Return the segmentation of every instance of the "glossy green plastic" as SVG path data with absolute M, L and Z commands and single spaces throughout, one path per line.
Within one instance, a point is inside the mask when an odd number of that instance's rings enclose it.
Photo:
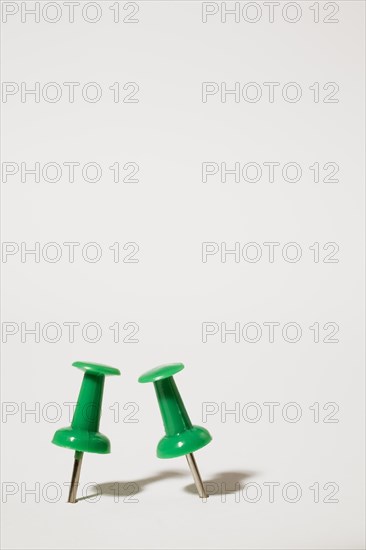
M 205 428 L 193 425 L 191 422 L 177 387 L 173 378 L 173 375 L 182 370 L 185 366 L 181 363 L 164 365 L 149 371 L 139 377 L 138 382 L 143 383 L 153 382 L 165 429 L 166 436 L 161 439 L 157 447 L 157 456 L 160 458 L 173 458 L 185 455 L 194 452 L 208 444 L 212 439 L 211 435 Z
M 84 375 L 71 425 L 70 427 L 58 429 L 55 433 L 52 442 L 57 445 L 78 451 L 105 454 L 110 453 L 110 442 L 108 438 L 99 432 L 99 428 L 104 385 L 105 376 L 112 375 L 120 375 L 120 370 L 104 365 L 87 362 L 73 362 L 74 366 L 84 371 Z

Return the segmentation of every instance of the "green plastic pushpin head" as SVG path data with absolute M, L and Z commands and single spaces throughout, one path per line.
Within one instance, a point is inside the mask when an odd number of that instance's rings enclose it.
M 175 363 L 158 367 L 147 372 L 138 378 L 138 382 L 143 383 L 152 382 L 154 385 L 165 429 L 166 435 L 160 441 L 157 447 L 157 456 L 160 458 L 173 458 L 186 455 L 201 498 L 206 496 L 203 485 L 192 453 L 200 449 L 209 443 L 212 439 L 211 435 L 205 428 L 193 425 L 191 422 L 177 387 L 172 376 L 180 371 L 185 367 L 182 363 Z
M 57 430 L 53 438 L 52 442 L 57 445 L 79 451 L 105 454 L 110 452 L 110 442 L 108 438 L 99 432 L 99 427 L 105 376 L 112 375 L 120 375 L 120 370 L 107 366 L 98 364 L 83 362 L 74 362 L 73 366 L 85 371 L 80 391 L 71 426 Z
M 105 376 L 112 375 L 120 375 L 120 370 L 104 365 L 87 362 L 73 362 L 74 366 L 84 371 L 84 375 L 71 425 L 70 427 L 62 428 L 55 432 L 52 442 L 57 445 L 75 450 L 75 461 L 72 484 L 70 489 L 69 502 L 76 502 L 76 491 L 80 470 L 83 452 L 106 454 L 110 452 L 110 442 L 108 438 L 99 432 L 99 428 Z

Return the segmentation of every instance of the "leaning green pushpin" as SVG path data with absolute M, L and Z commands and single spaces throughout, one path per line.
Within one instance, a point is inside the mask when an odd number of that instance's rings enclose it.
M 73 362 L 74 366 L 84 371 L 84 375 L 71 425 L 70 427 L 58 429 L 55 433 L 52 442 L 57 445 L 75 450 L 75 457 L 68 502 L 75 503 L 81 468 L 82 461 L 84 452 L 106 454 L 110 452 L 110 442 L 108 438 L 99 432 L 99 427 L 103 394 L 105 376 L 112 375 L 120 375 L 120 371 L 115 368 L 104 365 L 86 362 Z
M 185 455 L 191 471 L 198 493 L 201 498 L 208 498 L 193 454 L 193 453 L 208 444 L 212 439 L 210 433 L 204 428 L 192 425 L 177 387 L 172 376 L 180 371 L 185 367 L 182 363 L 176 363 L 158 367 L 147 372 L 139 377 L 138 381 L 141 383 L 153 382 L 166 433 L 166 436 L 161 439 L 157 447 L 157 456 L 160 458 L 173 458 Z

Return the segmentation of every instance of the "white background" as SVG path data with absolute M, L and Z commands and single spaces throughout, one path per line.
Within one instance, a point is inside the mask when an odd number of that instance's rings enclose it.
M 210 3 L 220 11 L 202 22 L 202 2 L 138 2 L 137 23 L 122 22 L 134 8 L 121 1 L 120 22 L 113 22 L 112 1 L 100 2 L 101 18 L 95 24 L 84 20 L 79 4 L 72 24 L 65 3 L 59 2 L 60 21 L 48 22 L 57 13 L 52 5 L 38 24 L 30 14 L 22 23 L 22 4 L 34 9 L 34 2 L 11 2 L 15 11 L 2 26 L 2 79 L 20 86 L 57 82 L 63 96 L 55 103 L 18 92 L 3 98 L 3 162 L 14 162 L 20 170 L 2 183 L 2 239 L 14 254 L 3 256 L 3 351 L 2 496 L 3 544 L 6 549 L 144 548 L 363 549 L 363 298 L 364 2 L 358 1 L 319 2 L 319 23 L 314 22 L 314 2 L 298 2 L 302 13 L 296 23 L 289 22 L 299 8 L 277 6 L 272 23 L 265 3 L 256 1 L 250 10 L 262 10 L 256 24 L 229 16 L 221 23 L 220 3 Z M 69 423 L 65 402 L 76 401 L 82 374 L 70 366 L 75 359 L 102 362 L 121 369 L 121 377 L 106 380 L 101 431 L 112 439 L 111 455 L 85 455 L 79 493 L 94 494 L 90 482 L 102 485 L 102 496 L 73 505 L 65 504 L 72 465 L 72 452 L 49 444 L 56 429 Z M 197 496 L 184 458 L 166 461 L 155 458 L 155 446 L 164 432 L 152 386 L 136 384 L 139 374 L 160 364 L 180 361 L 187 367 L 175 378 L 193 422 L 208 427 L 214 441 L 195 455 L 212 496 L 204 503 Z M 68 162 L 99 163 L 103 172 L 99 182 L 86 182 L 79 168 L 72 184 L 65 169 L 60 180 L 53 183 L 28 174 L 22 182 L 20 167 Z M 264 169 L 259 182 L 235 181 L 232 175 L 222 184 L 219 173 L 202 183 L 202 163 L 257 163 Z M 263 255 L 256 263 L 215 254 L 202 261 L 203 243 L 257 243 Z M 202 82 L 227 83 L 227 89 L 255 81 L 263 96 L 256 102 L 215 94 L 202 101 Z M 252 322 L 261 326 L 262 336 L 256 343 L 229 334 L 223 343 L 221 330 L 202 341 L 202 324 L 231 329 Z M 110 167 L 114 162 L 139 164 L 138 183 L 114 182 Z M 110 85 L 125 82 L 138 82 L 137 103 L 114 102 Z M 130 242 L 138 243 L 137 263 L 114 262 L 110 246 L 117 241 L 121 247 Z M 292 183 L 281 177 L 282 166 L 291 161 L 302 167 L 301 180 Z M 96 103 L 83 99 L 80 91 L 87 82 L 97 82 L 103 92 Z M 95 264 L 82 257 L 81 250 L 89 242 L 96 242 L 103 255 Z M 282 90 L 288 82 L 296 82 L 303 94 L 297 103 L 283 99 Z M 282 257 L 283 245 L 296 241 L 303 254 L 294 263 Z M 291 344 L 281 333 L 289 321 L 301 327 L 301 339 Z M 339 165 L 338 182 L 326 182 L 323 167 L 328 161 Z M 58 262 L 50 262 L 44 244 L 55 242 L 63 253 Z M 324 244 L 335 243 L 340 247 L 332 263 L 325 262 Z M 325 103 L 328 82 L 338 83 L 337 102 Z M 263 162 L 281 163 L 274 182 L 270 183 Z M 81 333 L 86 324 L 94 322 L 101 332 L 98 342 L 91 343 L 94 333 Z M 41 251 L 38 263 L 33 255 L 20 256 L 22 247 L 33 248 L 38 241 Z M 130 322 L 139 326 L 135 343 L 122 342 L 130 330 Z M 64 242 L 78 242 L 74 262 L 70 262 Z M 326 323 L 338 325 L 337 342 L 323 342 L 331 331 Z M 70 104 L 64 82 L 80 82 Z M 40 327 L 39 343 L 23 330 L 36 325 Z M 267 322 L 278 322 L 273 343 L 269 342 Z M 294 402 L 302 414 L 296 423 L 288 420 L 296 411 L 285 404 Z M 269 102 L 267 82 L 278 82 L 273 102 Z M 319 161 L 322 176 L 317 184 L 310 166 Z M 64 323 L 78 322 L 73 343 Z M 121 342 L 114 342 L 111 326 L 120 323 Z M 107 484 L 118 482 L 121 495 L 115 500 Z M 278 242 L 272 263 L 265 242 Z M 125 496 L 131 481 L 138 490 L 133 500 Z M 310 87 L 317 81 L 321 89 L 318 103 Z M 268 402 L 276 403 L 274 421 L 270 423 Z M 320 323 L 319 343 L 314 341 L 313 323 Z M 309 247 L 320 242 L 320 262 Z M 203 419 L 204 402 L 216 413 Z M 269 482 L 277 483 L 272 503 L 269 497 Z M 314 419 L 314 403 L 319 403 L 319 422 Z M 319 502 L 314 501 L 314 484 L 319 484 Z M 294 503 L 294 486 L 302 490 Z M 238 415 L 224 413 L 237 407 Z M 249 421 L 258 411 L 258 422 Z

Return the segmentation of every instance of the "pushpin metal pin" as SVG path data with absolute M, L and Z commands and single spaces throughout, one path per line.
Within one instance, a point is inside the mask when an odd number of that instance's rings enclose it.
M 82 462 L 84 453 L 80 451 L 75 451 L 74 459 L 74 463 L 71 482 L 68 500 L 69 503 L 76 503 L 77 490 L 79 482 Z
M 193 453 L 190 453 L 186 455 L 186 458 L 190 469 L 200 498 L 207 498 L 207 494 L 204 487 L 200 473 L 197 466 L 195 458 Z
M 163 365 L 144 374 L 138 378 L 140 383 L 153 382 L 159 405 L 165 429 L 166 436 L 161 439 L 157 447 L 157 456 L 160 458 L 173 458 L 185 455 L 193 477 L 198 493 L 201 498 L 208 498 L 193 454 L 192 453 L 208 444 L 212 439 L 211 435 L 205 428 L 193 425 L 191 422 L 177 387 L 173 378 L 173 375 L 182 370 L 185 366 L 181 363 Z
M 57 445 L 75 450 L 75 456 L 71 482 L 68 500 L 69 503 L 76 503 L 77 488 L 79 483 L 82 461 L 84 452 L 106 454 L 110 452 L 110 442 L 108 438 L 99 432 L 99 428 L 105 376 L 112 375 L 120 375 L 120 370 L 104 365 L 85 362 L 73 362 L 74 366 L 84 371 L 84 375 L 79 395 L 72 422 L 70 427 L 58 429 L 55 433 L 52 442 Z

